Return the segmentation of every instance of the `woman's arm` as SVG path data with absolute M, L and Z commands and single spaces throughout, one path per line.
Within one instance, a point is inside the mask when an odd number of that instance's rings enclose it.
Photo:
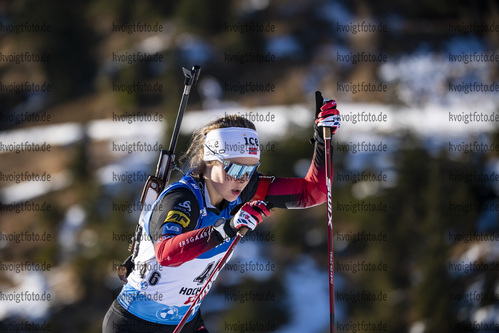
M 195 230 L 199 217 L 200 209 L 195 195 L 189 189 L 175 189 L 164 196 L 152 215 L 150 223 L 150 233 L 155 246 L 155 251 L 156 257 L 159 263 L 164 266 L 178 266 L 185 262 L 193 259 L 219 245 L 223 242 L 223 238 L 210 226 L 200 229 Z
M 303 178 L 276 178 L 271 184 L 264 200 L 270 202 L 273 207 L 290 209 L 297 208 L 305 208 L 315 206 L 326 202 L 327 190 L 325 175 L 324 152 L 324 146 L 316 142 L 314 155 L 312 163 L 305 177 Z
M 201 229 L 194 230 L 180 234 L 175 236 L 166 234 L 159 238 L 155 243 L 155 251 L 157 260 L 162 266 L 173 267 L 178 266 L 185 262 L 189 261 L 210 250 L 222 243 L 217 235 L 217 233 L 212 226 L 208 226 Z
M 256 188 L 263 187 L 266 192 L 264 200 L 270 203 L 272 207 L 285 208 L 305 208 L 310 207 L 324 203 L 327 197 L 327 191 L 325 167 L 324 139 L 322 133 L 324 127 L 330 127 L 333 135 L 340 126 L 340 121 L 339 112 L 336 108 L 336 101 L 332 100 L 324 100 L 320 92 L 316 92 L 316 116 L 314 137 L 315 145 L 315 149 L 312 163 L 305 178 L 275 178 L 268 188 L 261 186 L 262 181 L 257 182 L 260 184 L 252 186 L 254 189 L 252 193 L 257 193 Z

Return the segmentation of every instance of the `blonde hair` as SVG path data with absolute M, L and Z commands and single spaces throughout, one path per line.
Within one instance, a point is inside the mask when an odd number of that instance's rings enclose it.
M 213 121 L 202 127 L 195 130 L 193 133 L 187 152 L 181 156 L 180 160 L 183 165 L 184 170 L 189 171 L 191 169 L 194 174 L 203 174 L 208 163 L 214 163 L 214 161 L 205 162 L 203 159 L 204 153 L 204 142 L 206 134 L 211 131 L 219 128 L 236 127 L 248 128 L 256 130 L 255 126 L 252 122 L 241 116 L 235 115 L 227 115 Z

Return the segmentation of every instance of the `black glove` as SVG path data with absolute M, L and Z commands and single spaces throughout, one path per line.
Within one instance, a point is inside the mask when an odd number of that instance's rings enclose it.
M 132 260 L 132 255 L 130 255 L 123 263 L 118 266 L 117 272 L 119 279 L 125 283 L 127 283 L 127 279 L 130 274 L 133 270 L 135 266 L 135 265 Z

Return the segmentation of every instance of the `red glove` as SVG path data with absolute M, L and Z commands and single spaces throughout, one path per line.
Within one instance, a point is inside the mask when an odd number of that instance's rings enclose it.
M 262 222 L 264 216 L 269 216 L 270 212 L 267 207 L 267 204 L 263 201 L 255 201 L 250 203 L 245 203 L 232 219 L 231 224 L 232 228 L 239 229 L 244 226 L 252 230 L 254 230 L 257 225 Z
M 335 134 L 340 127 L 340 119 L 339 112 L 336 108 L 337 105 L 335 100 L 327 99 L 323 101 L 323 104 L 320 108 L 320 112 L 317 114 L 315 122 L 319 127 L 331 127 L 331 134 Z

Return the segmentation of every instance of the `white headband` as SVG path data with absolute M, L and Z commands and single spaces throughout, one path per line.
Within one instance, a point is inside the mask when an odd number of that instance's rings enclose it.
M 258 139 L 257 131 L 248 128 L 238 127 L 229 127 L 212 130 L 205 135 L 204 156 L 204 161 L 218 160 L 215 154 L 224 159 L 242 157 L 253 157 L 260 158 L 260 149 Z

